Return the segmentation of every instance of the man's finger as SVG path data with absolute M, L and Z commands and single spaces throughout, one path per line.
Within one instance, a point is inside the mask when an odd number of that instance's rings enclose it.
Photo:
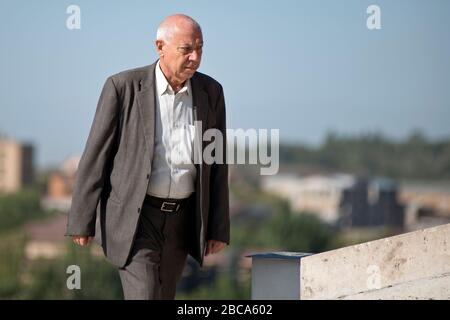
M 208 254 L 212 254 L 212 246 L 211 242 L 208 242 L 207 248 Z
M 214 253 L 216 253 L 222 250 L 224 247 L 225 246 L 224 243 L 220 242 L 215 242 L 214 245 Z
M 87 246 L 89 243 L 90 237 L 83 237 L 82 240 L 82 244 L 83 246 Z
M 220 243 L 216 243 L 215 249 L 215 253 L 219 252 L 223 247 L 224 246 Z
M 91 237 L 75 236 L 73 238 L 74 243 L 81 246 L 85 246 L 89 244 Z
M 206 250 L 205 255 L 206 256 L 212 253 L 211 250 L 212 252 L 212 245 L 211 241 L 208 241 L 206 246 Z

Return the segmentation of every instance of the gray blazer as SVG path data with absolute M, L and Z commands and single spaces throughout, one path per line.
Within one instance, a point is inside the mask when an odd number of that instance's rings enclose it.
M 76 235 L 95 236 L 94 240 L 101 245 L 107 258 L 113 264 L 121 268 L 125 265 L 133 243 L 141 209 L 146 193 L 150 177 L 154 146 L 155 110 L 155 64 L 122 72 L 108 78 L 101 93 L 88 139 L 77 170 L 71 206 L 68 217 L 66 236 Z M 228 174 L 228 164 L 197 164 L 196 195 L 191 228 L 191 240 L 189 254 L 202 265 L 206 240 L 215 239 L 229 244 L 230 236 Z M 202 122 L 202 133 L 209 128 L 219 129 L 224 136 L 223 153 L 226 160 L 226 127 L 225 104 L 222 86 L 212 78 L 197 71 L 191 79 L 193 98 L 194 119 Z M 202 150 L 207 146 L 209 142 L 202 142 Z

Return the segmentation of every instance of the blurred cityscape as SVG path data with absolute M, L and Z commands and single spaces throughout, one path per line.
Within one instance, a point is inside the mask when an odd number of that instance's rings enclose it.
M 206 258 L 204 267 L 200 268 L 192 259 L 188 259 L 177 294 L 177 299 L 249 299 L 251 262 L 247 255 L 257 252 L 284 251 L 317 253 L 358 243 L 443 224 L 450 222 L 450 140 L 430 141 L 421 132 L 413 132 L 406 141 L 394 142 L 378 133 L 349 137 L 330 133 L 321 146 L 314 148 L 302 145 L 282 144 L 280 148 L 280 173 L 273 176 L 259 176 L 259 165 L 230 165 L 231 245 L 221 252 Z M 64 234 L 74 181 L 80 157 L 77 153 L 62 160 L 58 168 L 37 169 L 34 162 L 35 145 L 1 136 L 0 141 L 0 299 L 122 299 L 120 281 L 116 270 L 105 261 L 101 249 L 95 245 L 85 248 L 76 247 Z M 67 275 L 66 270 L 69 265 L 79 265 L 82 271 L 82 290 L 69 290 L 66 285 Z

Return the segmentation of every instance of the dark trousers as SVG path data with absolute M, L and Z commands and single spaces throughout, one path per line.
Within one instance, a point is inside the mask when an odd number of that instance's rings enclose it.
M 176 213 L 167 213 L 145 203 L 143 205 L 134 243 L 127 262 L 123 268 L 118 268 L 125 300 L 134 300 L 175 299 L 176 286 L 181 277 L 188 253 L 189 239 L 190 213 L 192 208 L 191 201 Z

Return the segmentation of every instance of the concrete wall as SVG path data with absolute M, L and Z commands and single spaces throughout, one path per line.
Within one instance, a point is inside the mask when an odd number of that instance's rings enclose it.
M 300 299 L 450 299 L 450 224 L 440 226 L 417 231 L 335 250 L 302 258 L 300 276 Z

